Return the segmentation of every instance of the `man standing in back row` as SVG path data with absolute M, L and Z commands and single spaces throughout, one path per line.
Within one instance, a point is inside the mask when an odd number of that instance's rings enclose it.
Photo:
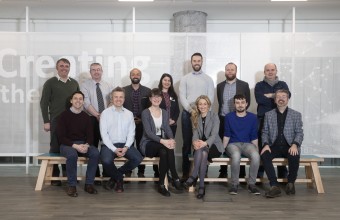
M 142 111 L 146 108 L 149 101 L 149 96 L 152 91 L 148 88 L 140 84 L 142 76 L 142 71 L 136 68 L 133 68 L 130 72 L 131 85 L 126 86 L 123 88 L 125 92 L 125 98 L 124 107 L 133 113 L 135 124 L 135 141 L 138 151 L 140 147 L 140 142 L 143 135 L 143 126 L 141 116 Z M 138 177 L 144 177 L 145 165 L 139 165 L 138 168 L 138 174 L 137 172 Z M 155 177 L 159 177 L 158 168 L 155 164 L 154 167 Z M 126 173 L 126 176 L 131 176 L 131 171 Z
M 255 95 L 256 101 L 258 105 L 257 110 L 257 114 L 259 127 L 258 132 L 259 141 L 259 146 L 262 147 L 261 133 L 263 128 L 264 117 L 265 113 L 271 110 L 276 108 L 275 97 L 275 92 L 280 89 L 286 89 L 289 93 L 289 97 L 290 99 L 290 94 L 288 86 L 284 81 L 280 81 L 277 76 L 277 66 L 273 63 L 267 63 L 264 68 L 264 77 L 263 81 L 258 82 L 255 86 Z M 287 174 L 287 168 L 284 166 L 277 166 L 278 174 L 278 178 L 286 178 Z M 261 165 L 258 173 L 258 177 L 263 177 L 263 168 Z
M 64 58 L 60 58 L 56 63 L 57 75 L 51 78 L 46 81 L 43 87 L 41 99 L 40 104 L 44 125 L 44 129 L 46 132 L 50 131 L 50 153 L 60 153 L 60 148 L 57 136 L 56 129 L 59 116 L 66 108 L 66 106 L 69 102 L 69 98 L 74 92 L 79 90 L 79 86 L 77 81 L 69 76 L 70 66 L 70 61 Z M 56 163 L 53 167 L 53 171 L 52 176 L 56 177 L 60 175 L 60 171 Z M 51 184 L 57 186 L 61 186 L 61 181 L 51 181 Z M 62 167 L 63 171 L 63 175 L 66 176 L 66 167 L 64 164 Z
M 204 95 L 208 96 L 212 104 L 214 100 L 214 84 L 212 79 L 206 74 L 202 70 L 203 59 L 202 54 L 198 53 L 194 53 L 191 57 L 191 63 L 193 70 L 191 73 L 189 73 L 181 78 L 179 88 L 180 101 L 182 105 L 183 109 L 182 116 L 181 115 L 182 125 L 183 146 L 182 151 L 182 170 L 183 174 L 182 181 L 188 179 L 189 175 L 190 167 L 189 154 L 191 153 L 192 137 L 193 135 L 192 130 L 191 113 L 195 105 L 196 100 L 200 95 Z
M 232 63 L 228 63 L 225 67 L 225 74 L 226 80 L 222 82 L 217 85 L 217 96 L 219 107 L 219 115 L 220 123 L 219 134 L 222 141 L 224 136 L 225 119 L 225 115 L 231 112 L 235 112 L 234 97 L 235 95 L 239 95 L 241 94 L 245 96 L 247 104 L 246 111 L 250 105 L 250 90 L 249 85 L 247 82 L 240 80 L 236 78 L 237 68 L 236 64 Z M 227 178 L 228 174 L 228 165 L 221 165 L 220 170 L 219 178 Z M 245 175 L 245 167 L 241 165 L 240 176 L 243 179 Z
M 93 144 L 97 149 L 100 140 L 101 140 L 99 125 L 100 115 L 108 105 L 110 102 L 110 94 L 113 88 L 110 84 L 102 79 L 103 72 L 102 65 L 98 63 L 92 63 L 90 66 L 90 71 L 91 79 L 87 79 L 81 86 L 81 90 L 84 95 L 84 106 L 91 119 L 93 131 Z M 100 177 L 100 171 L 98 166 L 96 172 L 96 177 Z M 95 181 L 96 186 L 102 183 L 99 181 Z M 106 176 L 104 170 L 103 172 L 103 176 Z

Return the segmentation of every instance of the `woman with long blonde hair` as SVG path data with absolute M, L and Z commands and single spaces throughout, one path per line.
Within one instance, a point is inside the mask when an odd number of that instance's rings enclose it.
M 211 158 L 219 157 L 224 151 L 222 141 L 219 136 L 219 123 L 220 123 L 218 115 L 214 112 L 210 111 L 211 105 L 211 101 L 206 95 L 202 95 L 197 98 L 195 103 L 195 107 L 191 114 L 191 117 L 193 129 L 193 133 L 192 144 L 194 151 L 194 167 L 193 171 L 188 179 L 184 184 L 187 189 L 195 183 L 199 176 L 199 187 L 197 197 L 198 199 L 202 199 L 205 194 L 204 179 L 207 169 L 208 160 L 211 161 Z

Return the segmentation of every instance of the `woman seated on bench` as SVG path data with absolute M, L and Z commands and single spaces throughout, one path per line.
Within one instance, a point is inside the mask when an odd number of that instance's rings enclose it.
M 198 97 L 195 103 L 195 110 L 191 112 L 191 117 L 193 129 L 193 134 L 192 143 L 194 150 L 194 169 L 191 175 L 188 179 L 184 184 L 185 189 L 191 186 L 196 182 L 199 174 L 200 181 L 199 184 L 199 188 L 197 196 L 198 199 L 202 199 L 205 195 L 204 180 L 207 170 L 207 165 L 209 160 L 210 162 L 212 158 L 219 157 L 224 152 L 224 148 L 221 140 L 219 136 L 219 123 L 220 123 L 218 115 L 210 110 L 211 102 L 207 96 L 203 95 Z
M 99 150 L 93 146 L 93 131 L 90 117 L 83 111 L 84 95 L 81 91 L 77 91 L 72 94 L 70 101 L 71 107 L 65 110 L 60 116 L 58 121 L 57 130 L 58 140 L 60 144 L 60 152 L 62 156 L 66 157 L 66 166 L 68 185 L 67 195 L 73 197 L 77 197 L 78 195 L 76 188 L 77 180 L 77 164 L 78 156 L 84 156 L 89 158 L 86 175 L 85 187 L 84 190 L 90 194 L 97 194 L 97 190 L 93 186 L 95 175 L 99 160 Z
M 162 93 L 157 87 L 151 90 L 150 98 L 151 106 L 142 112 L 142 121 L 144 129 L 143 136 L 141 140 L 141 144 L 140 148 L 142 154 L 148 157 L 160 157 L 159 168 L 159 192 L 164 196 L 170 196 L 169 191 L 165 188 L 164 181 L 165 176 L 170 169 L 173 180 L 174 187 L 178 190 L 183 190 L 182 184 L 180 182 L 175 166 L 175 161 L 174 150 L 176 145 L 171 128 L 170 129 L 168 114 L 165 110 L 160 108 L 159 106 L 162 100 Z

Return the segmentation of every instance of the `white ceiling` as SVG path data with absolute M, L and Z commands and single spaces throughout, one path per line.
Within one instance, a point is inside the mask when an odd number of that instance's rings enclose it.
M 209 20 L 222 20 L 277 19 L 290 19 L 292 15 L 292 7 L 296 7 L 296 20 L 301 19 L 305 20 L 310 19 L 320 20 L 325 19 L 329 20 L 336 19 L 340 19 L 340 0 L 310 0 L 307 2 L 270 2 L 270 0 L 155 0 L 155 2 L 137 3 L 123 3 L 116 0 L 0 0 L 0 18 L 5 19 L 10 19 L 25 18 L 25 6 L 29 6 L 30 14 L 30 19 L 131 19 L 132 15 L 132 7 L 136 7 L 136 19 L 168 20 L 172 18 L 175 12 L 186 10 L 195 10 L 207 12 Z

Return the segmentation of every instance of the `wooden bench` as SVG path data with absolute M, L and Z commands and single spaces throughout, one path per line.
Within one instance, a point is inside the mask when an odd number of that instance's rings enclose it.
M 305 169 L 305 178 L 299 178 L 295 181 L 298 183 L 307 183 L 307 188 L 314 188 L 314 184 L 315 185 L 318 193 L 324 193 L 324 189 L 319 169 L 318 162 L 323 162 L 325 158 L 321 158 L 313 155 L 302 155 L 300 159 L 300 166 L 303 166 Z M 209 166 L 231 165 L 231 158 L 223 155 L 219 158 L 212 158 L 213 163 L 210 163 Z M 285 158 L 275 158 L 273 161 L 273 165 L 276 166 L 284 165 L 288 165 L 288 160 Z M 208 178 L 210 177 L 204 179 L 205 182 L 228 182 L 228 178 Z M 240 165 L 250 165 L 250 160 L 247 158 L 241 158 Z M 256 181 L 259 182 L 266 182 L 268 178 L 257 178 Z M 278 182 L 287 182 L 287 178 L 278 178 Z M 193 159 L 192 155 L 189 159 L 191 162 L 191 171 L 193 168 Z M 239 181 L 242 182 L 247 182 L 247 178 L 240 178 Z M 194 187 L 190 187 L 189 191 L 194 191 Z
M 41 191 L 44 184 L 45 185 L 51 185 L 51 180 L 67 180 L 67 177 L 52 177 L 53 165 L 56 164 L 66 164 L 66 158 L 57 153 L 46 153 L 35 157 L 39 160 L 41 160 L 41 164 L 36 184 L 35 191 Z M 146 177 L 142 178 L 138 177 L 124 177 L 124 181 L 159 181 L 159 178 L 151 177 Z M 145 157 L 141 163 L 141 164 L 146 165 L 159 165 L 159 157 L 155 157 L 151 158 Z M 121 165 L 128 161 L 127 159 L 122 157 L 123 158 L 115 158 L 114 162 L 117 165 Z M 78 157 L 78 162 L 77 160 L 78 165 L 87 164 L 89 158 L 83 157 Z M 96 177 L 95 180 L 108 180 L 110 177 Z M 77 176 L 77 180 L 85 180 L 85 176 L 81 175 L 82 176 Z M 166 175 L 164 183 L 167 188 L 168 186 L 168 180 Z

